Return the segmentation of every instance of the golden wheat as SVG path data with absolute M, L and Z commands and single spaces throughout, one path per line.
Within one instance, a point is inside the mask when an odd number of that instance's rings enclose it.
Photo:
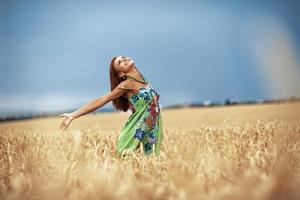
M 26 130 L 22 128 L 9 128 L 1 130 L 0 141 L 0 199 L 7 199 L 168 199 L 289 199 L 300 199 L 300 125 L 286 120 L 277 119 L 257 120 L 253 123 L 241 123 L 237 125 L 231 125 L 228 119 L 214 127 L 200 121 L 194 126 L 188 125 L 179 127 L 165 123 L 163 128 L 164 134 L 160 158 L 142 156 L 139 151 L 123 157 L 118 157 L 115 152 L 117 139 L 120 127 L 103 130 L 97 126 L 86 129 L 75 128 L 66 133 L 50 132 L 45 132 L 37 130 Z M 196 112 L 190 111 L 188 118 L 181 117 L 181 125 Z M 171 111 L 180 114 L 181 110 Z M 237 108 L 242 111 L 243 107 Z

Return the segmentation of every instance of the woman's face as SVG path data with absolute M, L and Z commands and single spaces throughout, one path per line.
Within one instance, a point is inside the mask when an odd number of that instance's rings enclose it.
M 129 71 L 130 71 L 130 69 L 134 66 L 134 62 L 131 58 L 124 56 L 118 56 L 114 61 L 114 65 L 115 69 L 119 72 L 123 72 L 125 73 Z

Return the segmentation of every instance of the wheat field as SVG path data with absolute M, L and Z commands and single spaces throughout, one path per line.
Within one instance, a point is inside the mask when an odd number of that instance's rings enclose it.
M 138 151 L 125 157 L 119 157 L 115 155 L 117 138 L 123 125 L 129 117 L 129 113 L 112 113 L 90 114 L 74 120 L 66 132 L 61 132 L 58 128 L 62 118 L 56 117 L 0 123 L 0 199 L 132 199 L 229 199 L 300 199 L 300 101 L 291 103 L 248 105 L 206 108 L 187 108 L 167 110 L 162 110 L 163 128 L 164 136 L 162 144 L 160 157 L 143 157 Z

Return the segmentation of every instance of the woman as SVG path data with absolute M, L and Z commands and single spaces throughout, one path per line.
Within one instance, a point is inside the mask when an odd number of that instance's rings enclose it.
M 162 124 L 159 101 L 159 94 L 144 77 L 139 71 L 135 65 L 135 63 L 131 58 L 123 56 L 118 56 L 113 58 L 110 64 L 110 73 L 111 91 L 105 95 L 90 102 L 72 113 L 64 113 L 59 116 L 65 118 L 59 127 L 65 131 L 73 120 L 94 110 L 103 106 L 110 101 L 112 101 L 114 108 L 126 112 L 130 107 L 132 113 L 128 120 L 122 128 L 117 144 L 117 153 L 120 155 L 128 151 L 135 151 L 141 146 L 145 155 L 149 155 L 153 154 L 157 156 L 160 154 L 160 145 L 163 137 Z

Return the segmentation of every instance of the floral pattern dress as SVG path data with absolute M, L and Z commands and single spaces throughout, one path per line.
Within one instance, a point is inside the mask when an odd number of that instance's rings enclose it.
M 118 139 L 117 151 L 120 156 L 125 151 L 134 151 L 142 145 L 144 155 L 149 155 L 153 154 L 157 157 L 160 153 L 160 147 L 163 136 L 162 125 L 162 121 L 160 112 L 159 97 L 160 96 L 157 90 L 155 90 L 147 81 L 148 85 L 142 87 L 138 90 L 132 95 L 128 99 L 132 113 L 128 120 L 123 127 L 120 135 Z

